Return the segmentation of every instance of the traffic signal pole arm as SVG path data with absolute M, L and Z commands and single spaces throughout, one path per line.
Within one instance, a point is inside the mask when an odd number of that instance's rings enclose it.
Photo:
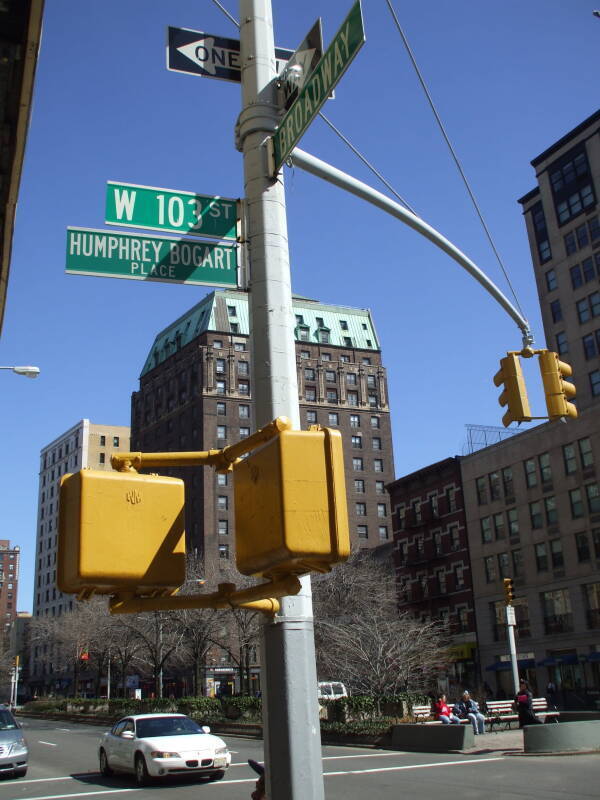
M 269 423 L 259 430 L 237 443 L 218 450 L 179 452 L 147 453 L 138 452 L 116 453 L 111 456 L 111 464 L 114 469 L 120 472 L 152 468 L 165 467 L 212 466 L 218 471 L 230 471 L 237 460 L 279 435 L 282 431 L 291 429 L 292 423 L 288 418 L 281 416 Z
M 533 336 L 527 321 L 492 281 L 463 252 L 436 230 L 419 217 L 378 191 L 327 163 L 296 147 L 289 156 L 292 164 L 345 190 L 387 212 L 424 236 L 453 259 L 483 286 L 486 290 L 501 306 L 517 324 L 522 334 L 523 347 L 530 347 L 533 342 Z

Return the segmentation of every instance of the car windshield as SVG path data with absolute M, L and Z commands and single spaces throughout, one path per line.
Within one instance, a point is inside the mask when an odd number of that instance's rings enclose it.
M 193 734 L 202 734 L 203 730 L 196 722 L 187 717 L 177 716 L 171 717 L 158 717 L 145 719 L 141 719 L 136 721 L 137 738 L 150 738 L 164 736 L 175 736 Z
M 17 725 L 11 713 L 5 710 L 0 710 L 0 730 L 7 730 L 16 729 Z

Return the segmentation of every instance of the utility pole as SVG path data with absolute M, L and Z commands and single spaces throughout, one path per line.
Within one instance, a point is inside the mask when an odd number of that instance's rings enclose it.
M 514 632 L 516 625 L 516 616 L 514 606 L 514 586 L 512 578 L 508 577 L 503 579 L 505 599 L 506 622 L 512 671 L 514 690 L 516 695 L 519 688 L 519 680 L 518 665 Z
M 248 246 L 250 269 L 249 293 L 250 321 L 256 424 L 259 428 L 279 416 L 287 416 L 295 429 L 300 429 L 291 284 L 283 178 L 280 172 L 276 179 L 269 177 L 266 142 L 280 120 L 273 81 L 276 76 L 271 0 L 240 0 L 242 109 L 237 126 L 238 147 L 243 153 Z M 262 629 L 263 692 L 267 796 L 273 800 L 324 800 L 317 690 L 310 576 L 303 576 L 300 594 L 283 598 L 280 612 L 273 621 L 266 622 Z

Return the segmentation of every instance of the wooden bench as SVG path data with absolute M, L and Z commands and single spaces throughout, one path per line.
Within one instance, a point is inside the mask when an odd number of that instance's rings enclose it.
M 489 726 L 490 730 L 494 730 L 497 725 L 504 724 L 506 730 L 510 728 L 512 722 L 518 720 L 518 714 L 515 709 L 513 700 L 504 700 L 494 701 L 486 701 L 486 722 Z M 553 718 L 553 722 L 558 722 L 559 711 L 555 710 L 548 710 L 547 700 L 544 698 L 532 698 L 532 704 L 533 712 L 538 716 L 543 716 L 545 721 L 549 718 Z
M 441 721 L 434 718 L 434 712 L 431 706 L 427 705 L 414 705 L 412 708 L 412 715 L 415 721 L 430 725 L 438 725 L 443 724 Z M 460 719 L 460 723 L 467 723 L 471 720 L 467 719 Z M 448 707 L 452 710 L 453 705 L 448 704 Z

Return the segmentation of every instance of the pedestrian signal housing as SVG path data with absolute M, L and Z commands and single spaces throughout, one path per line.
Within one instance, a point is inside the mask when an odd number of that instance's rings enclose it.
M 333 564 L 348 559 L 350 548 L 341 433 L 337 431 L 316 426 L 307 431 L 284 430 L 234 466 L 234 483 L 236 526 L 236 557 L 238 569 L 242 574 L 275 577 L 279 575 L 329 571 Z
M 132 592 L 136 595 L 170 594 L 185 581 L 184 489 L 183 480 L 155 475 L 141 475 L 135 472 L 114 472 L 85 469 L 63 477 L 60 490 L 57 584 L 60 591 L 71 595 L 94 591 L 103 594 L 113 594 L 118 591 Z
M 500 360 L 500 369 L 494 377 L 493 382 L 497 386 L 504 384 L 504 389 L 501 394 L 498 401 L 501 406 L 506 406 L 507 410 L 502 419 L 503 424 L 506 428 L 513 422 L 531 421 L 532 418 L 525 384 L 518 354 L 509 352 L 506 357 Z

